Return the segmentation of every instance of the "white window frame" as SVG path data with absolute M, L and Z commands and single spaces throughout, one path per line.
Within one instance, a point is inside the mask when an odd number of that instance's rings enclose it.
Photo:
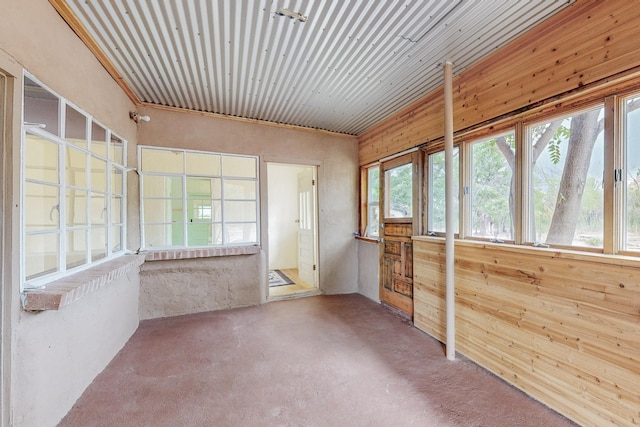
M 112 131 L 89 114 L 49 88 L 32 75 L 25 71 L 24 76 L 40 86 L 51 95 L 58 98 L 58 109 L 57 118 L 60 135 L 65 135 L 66 117 L 66 107 L 68 106 L 85 116 L 87 125 L 86 140 L 86 149 L 71 143 L 63 137 L 52 134 L 42 126 L 32 123 L 25 123 L 24 110 L 25 96 L 24 83 L 22 87 L 23 108 L 22 113 L 20 187 L 20 244 L 21 260 L 20 264 L 21 290 L 43 287 L 48 283 L 126 254 L 127 228 L 126 214 L 127 210 L 127 182 L 126 165 L 127 141 Z M 26 236 L 50 233 L 44 232 L 26 232 L 25 215 L 26 204 L 25 183 L 30 182 L 26 177 L 25 145 L 27 133 L 57 144 L 58 148 L 58 181 L 55 185 L 58 189 L 58 228 L 54 231 L 59 237 L 57 252 L 58 256 L 57 271 L 42 274 L 30 279 L 26 278 Z M 87 175 L 87 225 L 79 227 L 68 226 L 66 222 L 67 215 L 66 192 L 69 188 L 66 182 L 67 167 L 65 155 L 67 145 L 87 155 L 87 165 L 85 171 Z M 92 227 L 91 218 L 91 157 L 106 162 L 106 191 L 104 195 L 106 199 L 105 223 Z M 67 231 L 86 230 L 86 262 L 80 265 L 67 268 L 66 259 L 68 243 L 67 238 Z M 122 177 L 121 212 L 120 223 L 112 223 L 112 173 L 114 169 L 119 170 Z M 106 253 L 104 257 L 91 261 L 92 244 L 91 239 L 92 230 L 106 228 Z M 105 129 L 105 143 L 106 157 L 91 151 L 91 128 L 94 123 Z M 111 157 L 111 145 L 112 137 L 122 140 L 122 163 L 115 163 Z M 113 251 L 114 239 L 112 233 L 114 225 L 121 227 L 120 238 L 120 249 Z
M 259 156 L 195 150 L 139 145 L 138 149 L 138 173 L 140 177 L 140 232 L 141 250 L 159 250 L 205 248 L 214 247 L 218 248 L 248 246 L 260 246 L 260 199 Z M 184 240 L 182 245 L 149 246 L 145 238 L 145 221 L 144 202 L 145 198 L 144 191 L 144 182 L 145 176 L 177 177 L 181 179 L 182 187 L 182 209 L 185 214 L 187 210 L 188 195 L 186 189 L 186 178 L 221 178 L 221 210 L 222 244 L 198 245 L 189 245 L 188 238 L 188 222 L 185 215 L 182 223 Z M 234 201 L 234 199 L 225 199 L 224 190 L 224 184 L 225 180 L 255 181 L 256 199 L 243 199 L 242 201 L 254 201 L 256 208 L 255 216 L 256 238 L 255 242 L 226 242 L 225 230 L 227 224 L 253 223 L 253 221 L 242 222 L 232 221 L 227 221 L 224 210 L 224 201 Z M 186 153 L 196 153 L 221 156 L 221 161 L 226 157 L 255 159 L 255 178 L 242 178 L 224 175 L 222 169 L 219 175 L 213 175 L 189 174 L 186 168 Z M 153 150 L 179 152 L 183 153 L 183 173 L 149 171 L 145 171 L 142 166 L 142 150 Z

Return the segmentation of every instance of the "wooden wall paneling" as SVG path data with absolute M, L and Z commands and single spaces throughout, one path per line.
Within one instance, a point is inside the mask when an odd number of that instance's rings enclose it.
M 579 423 L 586 425 L 640 425 L 640 286 L 640 261 L 593 254 L 579 254 L 506 245 L 497 245 L 458 241 L 456 245 L 456 338 L 458 351 L 520 388 L 532 396 Z M 414 239 L 414 325 L 440 340 L 445 338 L 445 317 L 444 240 L 420 237 Z
M 604 2 L 593 0 L 580 0 L 454 78 L 454 130 L 457 132 L 526 107 L 582 88 L 640 66 L 640 26 L 636 24 L 640 18 L 640 9 L 635 2 L 623 0 L 611 0 Z M 442 89 L 438 89 L 386 121 L 360 135 L 360 163 L 364 164 L 441 137 L 443 133 Z

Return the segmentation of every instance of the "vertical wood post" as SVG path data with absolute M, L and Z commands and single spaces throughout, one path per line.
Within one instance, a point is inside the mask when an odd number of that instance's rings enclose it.
M 455 360 L 455 297 L 454 274 L 454 243 L 455 223 L 456 219 L 454 215 L 454 194 L 453 157 L 453 138 L 452 63 L 447 61 L 444 66 L 444 107 L 445 123 L 444 130 L 445 152 L 445 178 L 446 200 L 446 268 L 445 272 L 446 282 L 446 357 L 450 360 Z

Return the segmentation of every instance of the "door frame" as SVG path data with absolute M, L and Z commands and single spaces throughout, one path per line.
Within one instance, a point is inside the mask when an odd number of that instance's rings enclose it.
M 260 169 L 260 182 L 263 183 L 260 190 L 261 208 L 261 223 L 265 225 L 261 229 L 261 237 L 262 247 L 265 254 L 263 286 L 261 287 L 263 291 L 261 296 L 263 302 L 269 301 L 269 286 L 268 282 L 269 258 L 269 219 L 268 204 L 269 200 L 268 189 L 269 178 L 268 177 L 268 164 L 276 164 L 287 166 L 314 167 L 315 182 L 313 195 L 315 203 L 314 212 L 314 233 L 315 237 L 314 248 L 314 262 L 316 266 L 315 275 L 315 288 L 309 291 L 314 295 L 318 294 L 322 288 L 322 284 L 320 244 L 321 237 L 320 222 L 320 191 L 321 179 L 320 175 L 322 164 L 322 160 L 292 158 L 276 156 L 265 156 L 261 158 L 262 167 Z M 307 296 L 307 293 L 296 294 L 302 296 Z

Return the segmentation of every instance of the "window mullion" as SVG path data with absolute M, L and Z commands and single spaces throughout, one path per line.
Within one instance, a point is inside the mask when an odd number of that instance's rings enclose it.
M 460 239 L 464 239 L 470 235 L 472 216 L 471 207 L 470 178 L 472 170 L 471 159 L 471 143 L 465 141 L 461 141 L 460 146 L 460 157 L 461 189 L 460 193 L 461 195 L 460 214 L 461 220 Z
M 619 200 L 617 187 L 622 187 L 615 182 L 614 172 L 619 164 L 619 158 L 618 147 L 615 146 L 617 128 L 616 123 L 617 111 L 616 105 L 617 100 L 615 96 L 610 96 L 605 99 L 604 108 L 604 154 L 603 199 L 603 253 L 610 254 L 617 252 L 620 248 L 620 240 L 617 232 L 621 224 L 615 213 L 622 211 L 617 208 Z
M 58 259 L 58 272 L 65 272 L 66 270 L 67 246 L 68 248 L 67 239 L 66 220 L 67 216 L 66 211 L 66 170 L 67 166 L 66 155 L 66 143 L 62 144 L 58 143 L 58 219 L 58 230 L 59 234 L 58 247 L 59 254 Z M 66 136 L 66 103 L 62 99 L 58 104 L 58 114 L 60 135 L 63 140 Z
M 514 209 L 514 244 L 521 244 L 527 241 L 530 234 L 530 192 L 529 178 L 530 170 L 530 149 L 527 141 L 525 128 L 523 122 L 518 122 L 515 126 L 515 170 L 513 171 L 515 180 Z

